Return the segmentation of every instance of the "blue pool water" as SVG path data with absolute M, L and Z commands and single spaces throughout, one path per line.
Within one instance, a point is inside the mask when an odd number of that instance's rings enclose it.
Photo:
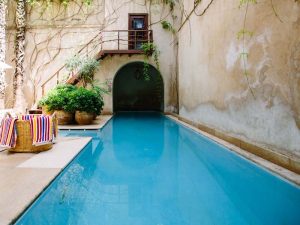
M 300 225 L 300 189 L 233 153 L 223 147 L 185 127 L 176 123 L 162 115 L 157 113 L 122 113 L 117 115 L 100 131 L 85 131 L 62 132 L 63 136 L 92 136 L 93 140 L 51 184 L 18 220 L 15 224 L 44 225 L 42 224 L 61 225 L 67 224 L 94 225 L 230 225 Z

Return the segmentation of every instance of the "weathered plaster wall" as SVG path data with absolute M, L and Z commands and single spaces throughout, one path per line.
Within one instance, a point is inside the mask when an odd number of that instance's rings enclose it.
M 243 20 L 245 12 L 245 7 L 238 8 L 238 1 L 229 0 L 227 1 L 214 1 L 203 16 L 192 15 L 189 21 L 182 29 L 179 34 L 179 83 L 180 115 L 195 122 L 209 126 L 231 135 L 251 142 L 255 144 L 285 152 L 300 154 L 300 59 L 300 4 L 292 0 L 282 1 L 274 1 L 274 6 L 282 21 L 277 18 L 272 10 L 271 1 L 259 0 L 257 4 L 250 4 L 246 22 L 246 29 L 255 32 L 252 37 L 246 37 L 246 51 L 250 53 L 246 65 L 249 73 L 248 77 L 254 96 L 251 93 L 245 76 L 243 72 L 243 64 L 240 54 L 243 50 L 243 42 L 237 38 L 237 33 L 243 29 Z M 201 2 L 195 13 L 201 14 L 210 1 L 206 0 Z M 190 1 L 186 0 L 184 6 L 188 13 L 194 5 Z
M 109 1 L 101 0 L 94 0 L 91 7 L 71 4 L 66 9 L 62 8 L 55 4 L 41 15 L 44 6 L 34 8 L 28 8 L 26 40 L 25 64 L 24 64 L 26 72 L 24 84 L 24 91 L 26 98 L 28 109 L 41 97 L 42 93 L 41 84 L 57 71 L 60 67 L 64 65 L 65 61 L 77 52 L 83 45 L 91 40 L 96 34 L 102 30 L 128 30 L 128 13 L 149 13 L 149 24 L 154 24 L 148 29 L 153 29 L 154 33 L 154 40 L 158 47 L 161 53 L 160 59 L 161 71 L 165 84 L 165 110 L 172 110 L 174 102 L 169 93 L 171 88 L 170 83 L 175 72 L 174 59 L 175 61 L 174 48 L 171 44 L 173 35 L 161 28 L 160 19 L 170 17 L 168 8 L 163 6 L 161 3 L 154 4 L 150 7 L 149 3 L 145 4 L 145 0 L 125 1 L 113 0 Z M 109 57 L 102 61 L 100 69 L 96 75 L 96 79 L 106 82 L 106 78 L 112 80 L 118 69 L 129 62 L 135 60 L 143 61 L 143 56 L 125 57 L 114 56 L 111 60 Z M 14 51 L 13 47 L 15 32 L 14 19 L 15 5 L 14 1 L 10 1 L 9 5 L 7 45 L 8 49 L 7 56 L 8 60 L 13 66 Z M 6 74 L 6 80 L 9 85 L 6 92 L 6 108 L 12 107 L 13 69 Z M 107 111 L 112 111 L 111 104 L 112 95 L 105 98 L 107 102 L 105 103 Z M 46 87 L 46 91 L 55 86 L 57 80 L 53 79 Z

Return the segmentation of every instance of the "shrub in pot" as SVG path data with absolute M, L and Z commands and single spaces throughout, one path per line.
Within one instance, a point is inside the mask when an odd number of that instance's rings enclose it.
M 110 92 L 108 86 L 105 84 L 101 84 L 101 86 L 97 86 L 93 84 L 92 86 L 92 90 L 98 98 L 97 101 L 99 102 L 95 104 L 102 104 L 101 109 L 101 110 L 98 110 L 100 111 L 94 113 L 94 119 L 96 119 L 101 113 L 104 103 L 103 96 L 105 94 L 109 94 Z
M 61 125 L 71 124 L 73 122 L 74 118 L 74 106 L 71 100 L 72 93 L 76 91 L 77 87 L 70 85 L 63 84 L 65 85 L 59 85 L 57 86 L 48 93 L 39 103 L 42 107 L 47 109 L 48 112 L 56 112 L 56 115 L 58 119 L 58 124 Z
M 87 125 L 92 123 L 95 114 L 99 116 L 101 112 L 104 104 L 102 96 L 97 94 L 93 89 L 87 89 L 83 87 L 79 87 L 72 95 L 72 101 L 71 99 L 72 104 L 76 110 L 75 115 L 75 120 L 78 124 L 83 125 Z

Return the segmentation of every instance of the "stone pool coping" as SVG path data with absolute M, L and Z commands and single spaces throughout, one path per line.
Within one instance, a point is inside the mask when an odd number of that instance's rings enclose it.
M 50 151 L 42 152 L 37 154 L 29 153 L 10 153 L 7 151 L 0 152 L 0 225 L 11 224 L 39 195 L 51 182 L 91 140 L 91 137 L 59 137 L 53 147 Z M 91 129 L 100 129 L 109 121 L 112 116 L 102 116 L 97 121 L 97 126 L 94 125 L 80 126 L 80 128 L 74 126 L 67 130 L 78 129 L 86 130 Z
M 104 124 L 106 123 L 111 119 L 112 115 L 102 115 L 99 117 L 97 117 L 97 119 L 93 121 L 93 123 L 89 125 L 75 125 L 77 124 L 71 125 L 59 125 L 59 129 L 62 130 L 97 130 L 103 127 Z
M 165 115 L 169 118 L 185 126 L 210 139 L 224 146 L 230 150 L 245 158 L 266 169 L 276 175 L 278 175 L 281 177 L 298 186 L 300 186 L 300 175 L 294 172 L 280 166 L 260 157 L 254 154 L 240 148 L 232 144 L 213 135 L 201 130 L 198 128 L 181 120 L 176 116 L 172 115 Z

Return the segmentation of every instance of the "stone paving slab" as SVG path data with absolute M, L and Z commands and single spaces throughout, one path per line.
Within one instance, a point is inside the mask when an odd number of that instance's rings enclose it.
M 74 157 L 76 155 L 85 147 L 86 143 L 90 141 L 92 139 L 90 138 L 85 138 L 76 137 L 72 138 L 64 138 L 62 142 L 61 140 L 58 145 L 56 143 L 54 146 L 52 150 L 50 151 L 41 152 L 41 153 L 34 156 L 22 163 L 17 166 L 17 168 L 56 168 L 60 169 L 65 167 Z

